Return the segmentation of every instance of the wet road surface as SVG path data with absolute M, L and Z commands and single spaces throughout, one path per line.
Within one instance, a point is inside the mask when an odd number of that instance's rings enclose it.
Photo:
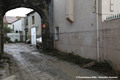
M 44 53 L 40 53 L 36 48 L 23 43 L 18 43 L 16 44 L 5 44 L 4 49 L 4 50 L 6 53 L 11 55 L 14 59 L 17 64 L 17 69 L 18 69 L 14 75 L 16 76 L 16 80 L 100 80 L 102 80 L 98 78 L 96 79 L 91 79 L 79 78 L 77 79 L 76 76 L 78 76 L 85 77 L 83 76 L 90 77 L 95 76 L 97 77 L 101 75 L 101 74 L 98 73 L 94 71 L 86 69 L 81 68 L 78 66 L 71 63 L 65 62 L 57 59 L 57 58 L 49 56 L 50 55 L 45 55 Z M 104 80 L 113 80 L 111 79 L 101 79 Z

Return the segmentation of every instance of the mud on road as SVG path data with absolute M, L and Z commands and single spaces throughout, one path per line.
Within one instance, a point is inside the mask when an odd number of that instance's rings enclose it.
M 12 73 L 16 76 L 16 79 L 14 80 L 88 80 L 88 79 L 81 79 L 77 79 L 76 76 L 103 76 L 103 75 L 91 70 L 81 68 L 78 66 L 71 63 L 65 62 L 57 59 L 57 58 L 49 56 L 50 55 L 45 55 L 44 53 L 40 53 L 35 47 L 27 45 L 28 44 L 18 43 L 16 44 L 5 44 L 4 49 L 4 50 L 7 54 L 11 55 L 13 59 L 16 64 L 13 69 L 14 69 Z M 103 80 L 111 80 L 113 79 L 101 79 Z M 102 80 L 100 79 L 94 79 L 95 80 Z M 90 79 L 89 80 L 92 80 L 94 80 L 92 79 Z

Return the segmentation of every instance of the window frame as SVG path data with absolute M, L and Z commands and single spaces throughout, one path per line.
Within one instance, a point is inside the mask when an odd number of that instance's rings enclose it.
M 32 24 L 35 24 L 35 18 L 33 14 L 32 19 Z
M 58 41 L 59 39 L 59 27 L 55 27 L 55 41 Z

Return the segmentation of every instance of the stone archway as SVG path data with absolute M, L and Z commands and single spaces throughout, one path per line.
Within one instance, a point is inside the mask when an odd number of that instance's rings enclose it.
M 53 36 L 50 35 L 52 35 L 51 28 L 53 28 L 49 26 L 50 20 L 49 20 L 50 2 L 51 4 L 52 0 L 1 0 L 0 3 L 0 54 L 3 54 L 4 53 L 3 48 L 4 44 L 3 37 L 4 33 L 3 35 L 3 17 L 6 12 L 12 9 L 20 7 L 32 8 L 33 9 L 39 13 L 42 19 L 42 24 L 46 24 L 47 27 L 46 28 L 42 28 L 42 35 L 43 39 L 42 37 L 43 41 L 43 48 L 44 50 L 49 49 L 53 49 Z

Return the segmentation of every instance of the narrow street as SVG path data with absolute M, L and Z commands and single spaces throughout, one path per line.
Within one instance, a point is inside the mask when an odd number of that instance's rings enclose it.
M 37 49 L 31 46 L 29 46 L 28 44 L 18 43 L 17 44 L 5 44 L 5 46 L 4 46 L 4 51 L 12 56 L 17 64 L 17 66 L 16 66 L 18 70 L 18 72 L 16 72 L 16 74 L 14 74 L 16 76 L 16 80 L 93 80 L 93 79 L 80 79 L 80 78 L 78 79 L 76 78 L 76 76 L 82 76 L 83 77 L 84 76 L 92 77 L 92 76 L 100 76 L 101 74 L 98 73 L 94 71 L 91 70 L 88 70 L 88 69 L 83 69 L 83 68 L 81 68 L 78 66 L 73 64 L 72 63 L 64 62 L 64 61 L 56 59 L 58 58 L 52 57 L 44 54 L 44 53 L 40 53 Z M 101 80 L 101 79 L 99 79 L 97 78 L 97 79 L 94 79 L 94 80 Z M 112 79 L 105 79 L 105 80 L 112 80 Z M 103 78 L 102 80 L 104 80 Z

